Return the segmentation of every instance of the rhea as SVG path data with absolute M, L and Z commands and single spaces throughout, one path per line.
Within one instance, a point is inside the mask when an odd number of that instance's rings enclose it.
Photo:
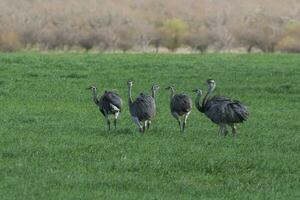
M 186 123 L 187 123 L 187 120 L 191 112 L 192 108 L 192 100 L 188 95 L 184 94 L 175 94 L 175 88 L 174 86 L 170 86 L 166 88 L 166 89 L 171 91 L 170 102 L 170 108 L 172 116 L 177 120 L 181 132 L 184 132 Z M 183 117 L 183 122 L 181 122 L 181 117 Z
M 156 93 L 159 88 L 159 86 L 155 85 L 153 85 L 151 89 L 152 91 L 152 96 L 143 94 L 145 93 L 140 93 L 140 94 L 133 102 L 132 97 L 132 91 L 133 81 L 128 81 L 128 98 L 129 108 L 132 119 L 134 122 L 138 127 L 140 132 L 144 133 L 146 128 L 146 126 L 148 130 L 151 123 L 151 122 L 155 116 L 156 112 L 156 108 L 155 97 Z
M 106 119 L 109 131 L 111 129 L 109 115 L 114 115 L 114 126 L 116 129 L 117 125 L 117 120 L 122 108 L 122 100 L 120 96 L 116 93 L 111 91 L 107 91 L 105 90 L 103 95 L 99 98 L 98 98 L 97 94 L 97 90 L 96 86 L 90 86 L 88 89 L 92 91 L 94 103 L 98 106 L 100 111 Z
M 220 127 L 218 134 L 222 134 L 225 136 L 229 133 L 226 126 L 230 126 L 232 129 L 233 138 L 236 136 L 236 123 L 242 123 L 248 119 L 249 113 L 247 107 L 240 102 L 236 100 L 231 100 L 230 98 L 222 96 L 216 96 L 210 97 L 216 87 L 215 81 L 209 78 L 206 82 L 208 86 L 208 90 L 201 104 L 200 103 L 200 99 L 202 95 L 202 92 L 199 88 L 193 91 L 196 92 L 196 97 L 195 104 L 196 102 L 196 107 L 200 112 L 205 114 L 209 119 Z

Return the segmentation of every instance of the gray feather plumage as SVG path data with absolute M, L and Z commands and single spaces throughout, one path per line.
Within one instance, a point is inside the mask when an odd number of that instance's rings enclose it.
M 141 121 L 150 120 L 154 118 L 156 113 L 155 99 L 151 96 L 141 93 L 131 105 L 130 103 L 130 111 L 131 115 L 138 118 L 140 122 Z
M 110 91 L 105 91 L 105 92 L 101 97 L 98 102 L 98 105 L 101 112 L 105 115 L 105 113 L 110 114 L 115 114 L 113 113 L 118 112 L 112 107 L 114 106 L 118 108 L 121 113 L 122 107 L 122 100 L 118 94 L 114 92 Z
M 213 121 L 213 122 L 218 124 L 223 123 L 227 124 L 242 123 L 242 122 L 247 120 L 249 115 L 249 113 L 246 106 L 245 106 L 238 101 L 234 100 L 229 99 L 231 98 L 220 96 L 215 96 L 208 100 L 204 106 L 204 111 L 205 115 Z
M 208 90 L 200 106 L 200 99 L 202 95 L 202 91 L 199 89 L 193 90 L 197 93 L 196 100 L 196 107 L 199 111 L 203 113 L 213 122 L 219 125 L 220 129 L 219 128 L 219 133 L 225 136 L 228 134 L 227 125 L 231 127 L 234 138 L 237 133 L 235 123 L 242 123 L 248 119 L 249 113 L 247 107 L 240 102 L 236 100 L 231 100 L 230 98 L 222 96 L 216 96 L 209 98 L 216 86 L 216 82 L 212 79 L 208 79 L 206 82 L 208 86 Z
M 191 111 L 192 107 L 192 100 L 188 95 L 184 94 L 177 94 L 173 96 L 170 103 L 171 112 L 175 112 L 180 116 L 181 116 Z
M 171 91 L 170 106 L 171 113 L 173 117 L 177 120 L 180 130 L 183 133 L 185 131 L 186 123 L 192 108 L 192 100 L 188 95 L 184 94 L 175 94 L 175 88 L 174 86 L 170 86 L 165 89 L 167 89 Z M 180 118 L 182 117 L 183 116 L 182 122 Z
M 116 129 L 117 125 L 117 120 L 120 113 L 122 109 L 122 100 L 118 94 L 114 92 L 110 91 L 105 91 L 103 95 L 99 98 L 98 98 L 97 94 L 97 90 L 96 86 L 91 86 L 88 88 L 87 89 L 92 91 L 93 95 L 93 100 L 96 105 L 97 105 L 100 111 L 106 119 L 107 124 L 108 126 L 108 130 L 110 130 L 110 122 L 109 115 L 114 115 L 114 126 Z

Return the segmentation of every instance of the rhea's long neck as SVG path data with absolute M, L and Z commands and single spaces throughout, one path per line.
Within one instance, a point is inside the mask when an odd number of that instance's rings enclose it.
M 202 102 L 202 107 L 204 110 L 205 105 L 207 102 L 209 97 L 214 90 L 216 88 L 213 86 L 214 87 L 209 87 L 209 88 Z
M 203 112 L 203 108 L 200 104 L 200 100 L 202 95 L 199 93 L 198 92 L 195 100 L 196 106 L 196 108 L 201 112 Z
M 156 91 L 153 87 L 152 90 L 152 96 L 154 100 L 156 96 Z
M 175 93 L 175 89 L 173 88 L 171 88 L 171 93 L 170 98 L 172 101 L 173 96 L 174 98 Z
M 130 86 L 128 86 L 128 103 L 131 104 L 132 104 L 132 91 L 131 93 L 132 87 Z
M 96 105 L 97 103 L 98 105 L 97 92 L 96 90 L 93 90 L 93 99 Z

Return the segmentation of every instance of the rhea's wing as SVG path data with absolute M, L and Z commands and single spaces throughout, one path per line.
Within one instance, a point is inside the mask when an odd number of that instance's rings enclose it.
M 187 95 L 183 94 L 178 94 L 173 96 L 171 103 L 171 110 L 176 112 L 180 114 L 182 113 L 186 113 L 190 111 L 191 111 L 192 106 L 192 102 L 191 98 Z
M 226 118 L 225 109 L 224 109 L 226 106 L 226 101 L 225 103 L 219 102 L 218 103 L 214 102 L 207 102 L 205 109 L 205 115 L 209 118 L 215 123 L 219 124 L 220 123 L 224 123 L 224 118 Z
M 230 99 L 226 97 L 214 97 L 208 101 L 206 105 L 206 109 L 205 113 L 213 122 L 218 123 L 240 123 L 246 120 L 247 120 L 249 114 L 246 107 L 239 102 L 237 101 L 233 101 Z
M 102 96 L 100 99 L 99 103 L 100 105 L 100 110 L 103 110 L 109 113 L 109 112 L 113 112 L 113 113 L 117 110 L 121 111 L 122 104 L 122 100 L 116 93 L 108 91 L 106 91 Z
M 122 106 L 122 100 L 120 96 L 116 93 L 115 92 L 107 91 L 103 96 L 105 100 L 114 106 L 116 106 L 121 112 Z
M 242 123 L 242 122 L 247 120 L 249 116 L 249 113 L 247 107 L 238 101 L 233 101 L 232 103 L 228 104 L 228 113 L 230 113 L 231 121 L 232 121 L 236 123 Z
M 155 115 L 155 106 L 154 99 L 150 96 L 144 95 L 140 95 L 133 103 L 133 104 L 131 107 L 131 114 L 139 118 L 139 120 L 148 120 L 154 117 Z
M 208 99 L 205 105 L 204 106 L 204 110 L 206 111 L 210 109 L 211 107 L 212 106 L 216 104 L 220 104 L 220 103 L 224 105 L 228 103 L 232 102 L 232 100 L 230 98 L 222 96 L 213 96 L 212 98 Z

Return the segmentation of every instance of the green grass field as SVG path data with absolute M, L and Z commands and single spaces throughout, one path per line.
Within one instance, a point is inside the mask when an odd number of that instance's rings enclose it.
M 238 55 L 224 54 L 193 55 L 115 54 L 46 54 L 19 53 L 15 54 L 0 54 L 0 200 L 25 199 L 61 199 L 65 200 L 86 199 L 300 199 L 300 194 L 300 59 L 299 55 L 267 54 Z M 217 84 L 216 94 L 227 96 L 241 101 L 248 106 L 251 114 L 249 119 L 245 124 L 239 125 L 237 139 L 234 144 L 231 134 L 225 138 L 217 136 L 218 127 L 194 108 L 189 118 L 185 134 L 180 134 L 177 123 L 169 111 L 169 92 L 163 89 L 170 84 L 175 84 L 178 92 L 184 92 L 195 98 L 191 90 L 200 87 L 206 91 L 205 79 L 214 78 Z M 134 80 L 133 92 L 134 98 L 142 91 L 150 92 L 151 83 L 158 83 L 162 88 L 157 94 L 157 116 L 152 124 L 151 130 L 141 135 L 131 120 L 127 103 L 127 87 L 126 82 L 130 79 Z M 108 132 L 105 121 L 92 100 L 90 91 L 85 88 L 92 84 L 96 84 L 101 92 L 106 89 L 117 89 L 124 102 L 124 108 L 120 118 L 118 129 Z

